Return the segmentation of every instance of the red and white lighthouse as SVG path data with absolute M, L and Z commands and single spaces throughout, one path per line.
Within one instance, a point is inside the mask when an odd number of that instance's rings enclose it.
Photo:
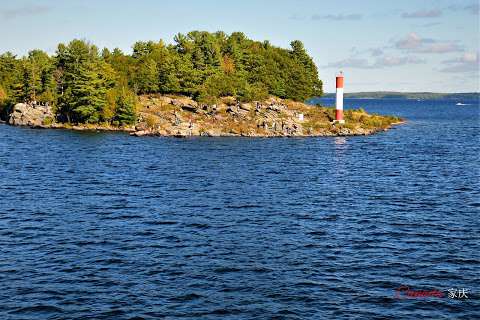
M 342 124 L 346 122 L 343 118 L 343 107 L 344 85 L 344 77 L 343 72 L 340 72 L 336 77 L 336 113 L 334 123 L 338 123 Z

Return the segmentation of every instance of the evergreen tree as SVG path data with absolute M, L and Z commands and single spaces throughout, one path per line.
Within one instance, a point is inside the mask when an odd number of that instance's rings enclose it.
M 303 87 L 303 100 L 313 96 L 320 96 L 323 94 L 322 83 L 318 77 L 318 71 L 311 57 L 307 53 L 302 42 L 297 40 L 291 43 L 292 51 L 292 55 L 295 62 L 300 63 L 303 67 L 303 72 L 305 80 L 304 84 L 298 87 Z M 297 91 L 302 91 L 301 89 Z
M 138 93 L 143 94 L 150 93 L 154 93 L 158 91 L 159 83 L 159 71 L 156 62 L 150 58 L 140 59 L 137 65 L 137 67 L 133 81 L 133 86 Z
M 177 66 L 180 62 L 179 63 L 179 58 L 176 54 L 169 51 L 164 60 L 159 66 L 159 91 L 163 93 L 179 93 L 182 91 L 181 89 L 178 71 Z
M 62 85 L 62 90 L 63 94 L 59 97 L 60 109 L 60 113 L 66 117 L 67 121 L 83 122 L 94 123 L 100 121 L 102 112 L 106 104 L 106 93 L 108 89 L 113 86 L 114 82 L 112 78 L 113 69 L 106 66 L 104 61 L 101 60 L 98 54 L 98 49 L 94 46 L 80 40 L 73 40 L 68 46 L 60 45 L 57 52 L 57 68 L 62 70 L 60 81 Z
M 100 122 L 102 109 L 106 104 L 106 92 L 107 88 L 104 79 L 101 78 L 95 68 L 95 64 L 90 62 L 78 67 L 76 78 L 71 87 L 71 93 L 74 100 L 70 102 L 73 106 L 73 110 L 76 121 L 90 123 Z
M 22 58 L 19 65 L 15 78 L 12 84 L 13 96 L 18 102 L 28 102 L 34 100 L 34 80 L 32 77 L 30 62 L 26 58 Z
M 5 120 L 7 120 L 9 112 L 12 105 L 8 98 L 8 96 L 6 91 L 0 84 L 0 119 Z
M 7 94 L 12 92 L 13 87 L 14 83 L 16 80 L 19 67 L 19 62 L 16 58 L 16 56 L 9 52 L 0 55 L 0 84 L 4 89 Z
M 108 63 L 111 63 L 112 54 L 108 48 L 104 48 L 102 51 L 101 55 L 103 60 Z
M 0 84 L 0 104 L 4 102 L 7 99 L 7 95 L 5 90 Z
M 223 32 L 212 33 L 200 31 L 191 31 L 187 35 L 177 34 L 174 38 L 175 43 L 167 46 L 163 41 L 142 41 L 134 43 L 132 55 L 128 55 L 117 49 L 111 50 L 104 48 L 100 54 L 98 48 L 82 40 L 74 40 L 66 45 L 60 43 L 54 58 L 39 50 L 32 50 L 27 57 L 18 59 L 10 53 L 0 54 L 0 85 L 3 95 L 13 102 L 36 100 L 54 105 L 61 121 L 85 122 L 116 121 L 121 124 L 133 123 L 135 112 L 135 94 L 168 93 L 188 95 L 202 101 L 213 101 L 223 96 L 233 96 L 243 101 L 260 100 L 270 95 L 301 101 L 322 94 L 322 83 L 318 76 L 318 70 L 301 41 L 292 41 L 290 50 L 276 47 L 268 41 L 259 42 L 249 39 L 240 31 L 228 35 Z
M 127 89 L 123 87 L 120 91 L 118 96 L 116 100 L 115 119 L 120 125 L 130 125 L 135 123 L 136 117 L 136 113 L 135 109 L 136 103 L 136 98 L 134 94 Z

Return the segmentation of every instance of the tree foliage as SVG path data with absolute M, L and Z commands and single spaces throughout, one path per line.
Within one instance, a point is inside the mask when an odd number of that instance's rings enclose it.
M 127 89 L 127 88 L 122 87 L 119 92 L 116 99 L 115 116 L 115 120 L 118 124 L 123 125 L 130 125 L 134 123 L 136 119 L 136 114 L 135 110 L 137 101 L 135 94 Z
M 177 34 L 174 38 L 174 43 L 167 45 L 162 41 L 141 41 L 134 43 L 132 55 L 125 54 L 119 49 L 110 50 L 106 48 L 102 50 L 83 40 L 74 40 L 67 44 L 59 44 L 55 55 L 51 56 L 40 50 L 33 50 L 25 57 L 19 58 L 8 52 L 0 55 L 0 94 L 16 102 L 37 101 L 54 105 L 59 121 L 90 123 L 103 122 L 115 122 L 123 125 L 135 123 L 136 95 L 155 93 L 188 95 L 200 101 L 212 102 L 223 96 L 233 96 L 242 101 L 262 100 L 269 95 L 301 101 L 322 94 L 322 85 L 316 66 L 300 41 L 292 41 L 290 50 L 273 46 L 268 41 L 260 42 L 248 39 L 242 32 L 235 32 L 230 35 L 220 32 L 212 33 L 193 30 L 187 34 Z

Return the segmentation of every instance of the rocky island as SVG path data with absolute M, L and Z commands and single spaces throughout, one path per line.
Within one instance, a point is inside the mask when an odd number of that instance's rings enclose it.
M 137 136 L 244 136 L 255 137 L 365 135 L 388 129 L 402 120 L 395 117 L 368 114 L 363 109 L 345 111 L 345 124 L 334 123 L 334 109 L 304 104 L 308 98 L 322 96 L 323 88 L 316 66 L 300 41 L 292 41 L 290 49 L 275 47 L 267 41 L 261 42 L 248 39 L 243 33 L 236 32 L 228 35 L 222 32 L 213 33 L 194 31 L 186 35 L 178 34 L 172 44 L 167 45 L 162 41 L 137 42 L 133 46 L 133 54 L 125 54 L 119 49 L 99 51 L 97 47 L 83 40 L 74 40 L 68 44 L 59 44 L 55 55 L 51 56 L 40 50 L 34 50 L 20 59 L 8 52 L 0 56 L 0 117 L 11 125 L 23 125 L 41 128 L 60 128 L 78 130 L 99 130 L 126 131 Z
M 20 103 L 15 106 L 7 122 L 12 125 L 21 125 L 39 128 L 59 128 L 76 130 L 117 131 L 126 131 L 135 136 L 174 136 L 178 137 L 197 136 L 236 136 L 259 137 L 317 136 L 335 136 L 366 135 L 386 130 L 392 126 L 401 122 L 399 118 L 390 116 L 370 115 L 361 109 L 345 111 L 346 124 L 333 124 L 334 114 L 334 109 L 309 105 L 299 102 L 285 100 L 273 97 L 261 102 L 240 103 L 231 97 L 222 98 L 218 104 L 211 105 L 198 103 L 190 98 L 177 96 L 148 95 L 139 97 L 140 107 L 137 113 L 136 124 L 128 126 L 114 126 L 108 123 L 92 124 L 79 124 L 61 123 L 53 121 L 55 117 L 50 107 L 46 106 Z

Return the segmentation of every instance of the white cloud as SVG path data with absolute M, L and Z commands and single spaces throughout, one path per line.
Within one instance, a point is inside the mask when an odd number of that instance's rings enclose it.
M 413 33 L 410 33 L 404 38 L 396 42 L 395 46 L 399 49 L 415 49 L 421 46 L 423 41 L 421 37 L 416 34 L 417 33 L 411 32 Z
M 456 58 L 443 61 L 445 67 L 439 71 L 445 72 L 452 73 L 463 73 L 467 72 L 478 73 L 479 71 L 479 53 L 471 52 L 466 52 L 461 56 Z
M 456 52 L 463 51 L 463 50 L 457 43 L 451 42 L 440 42 L 438 43 L 432 43 L 425 46 L 423 46 L 417 50 L 417 52 L 424 53 L 443 53 Z
M 475 4 L 468 5 L 464 7 L 464 10 L 466 10 L 473 14 L 474 14 L 478 15 L 480 12 L 480 7 L 479 3 L 475 3 Z
M 414 32 L 412 32 L 405 37 L 395 42 L 394 47 L 398 49 L 411 52 L 422 53 L 443 53 L 456 52 L 463 51 L 463 49 L 457 42 L 451 41 L 441 41 L 427 38 L 423 38 Z
M 362 69 L 371 68 L 367 59 L 359 58 L 348 58 L 342 60 L 330 63 L 323 67 L 330 68 L 358 68 Z
M 372 49 L 371 50 L 371 55 L 375 57 L 377 56 L 381 56 L 384 52 L 382 49 L 378 48 L 374 48 Z
M 29 6 L 25 6 L 16 8 L 6 9 L 0 9 L 0 15 L 5 19 L 12 19 L 16 18 L 20 16 L 27 16 L 43 14 L 51 10 L 51 8 L 47 6 L 33 5 Z
M 386 67 L 391 67 L 404 65 L 411 64 L 421 64 L 427 62 L 423 59 L 422 59 L 415 57 L 404 57 L 388 56 L 384 56 L 377 59 L 374 64 L 373 67 L 381 68 Z
M 338 14 L 334 15 L 330 14 L 326 15 L 321 15 L 315 14 L 311 16 L 312 20 L 334 20 L 338 21 L 347 20 L 361 20 L 364 16 L 360 14 Z
M 438 17 L 442 15 L 442 11 L 440 10 L 419 10 L 421 11 L 410 12 L 406 12 L 401 15 L 404 18 L 434 18 Z
M 306 19 L 307 17 L 304 15 L 295 14 L 291 15 L 289 19 L 294 20 L 301 21 Z
M 431 23 L 427 23 L 420 26 L 426 28 L 427 28 L 440 25 L 442 24 L 439 22 L 429 22 Z
M 362 58 L 358 58 L 352 57 L 338 61 L 330 63 L 323 67 L 328 68 L 345 68 L 368 69 L 378 69 L 392 67 L 400 66 L 410 64 L 418 64 L 425 63 L 426 60 L 411 56 L 382 56 L 375 59 L 374 63 L 370 63 L 367 59 Z
M 453 5 L 449 7 L 450 10 L 459 11 L 466 11 L 472 14 L 477 15 L 480 13 L 480 6 L 478 2 L 477 3 L 473 3 L 466 5 Z

